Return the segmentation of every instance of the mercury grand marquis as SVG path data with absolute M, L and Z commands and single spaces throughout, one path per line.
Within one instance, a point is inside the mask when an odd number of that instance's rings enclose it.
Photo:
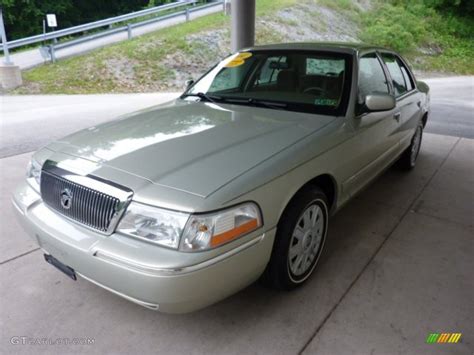
M 277 289 L 290 290 L 303 284 L 314 271 L 323 249 L 328 231 L 329 217 L 393 163 L 408 170 L 415 166 L 429 110 L 429 87 L 415 78 L 407 62 L 394 51 L 357 44 L 298 43 L 262 46 L 242 50 L 222 60 L 195 82 L 189 81 L 185 92 L 174 101 L 124 116 L 114 121 L 83 130 L 48 145 L 34 154 L 28 168 L 26 180 L 14 192 L 13 203 L 24 228 L 43 250 L 45 260 L 73 279 L 81 277 L 131 301 L 162 312 L 179 313 L 194 311 L 219 301 L 259 279 Z

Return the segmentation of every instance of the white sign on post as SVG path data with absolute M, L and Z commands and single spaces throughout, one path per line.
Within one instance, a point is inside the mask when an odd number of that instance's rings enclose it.
M 48 27 L 57 27 L 57 22 L 56 15 L 54 14 L 47 14 L 46 16 Z

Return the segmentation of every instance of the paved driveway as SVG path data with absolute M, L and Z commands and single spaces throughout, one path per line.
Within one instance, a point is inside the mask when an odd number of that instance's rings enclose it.
M 431 79 L 426 80 L 431 89 L 431 107 L 432 111 L 430 116 L 429 123 L 426 128 L 426 131 L 431 133 L 444 134 L 461 137 L 474 138 L 474 76 L 466 76 L 462 77 L 451 77 Z
M 166 102 L 178 96 L 178 93 L 152 93 L 148 94 L 118 94 L 96 95 L 36 95 L 0 96 L 0 158 L 19 154 L 35 150 L 51 141 L 62 137 L 73 132 L 114 119 L 121 115 Z

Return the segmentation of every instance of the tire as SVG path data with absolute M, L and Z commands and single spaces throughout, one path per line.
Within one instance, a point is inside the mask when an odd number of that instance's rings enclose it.
M 399 159 L 397 163 L 398 167 L 404 170 L 411 170 L 415 167 L 416 163 L 419 153 L 422 141 L 423 129 L 423 124 L 420 122 L 412 138 L 410 146 L 403 152 Z
M 270 287 L 283 290 L 291 290 L 303 284 L 312 274 L 319 260 L 326 238 L 328 226 L 328 199 L 321 189 L 313 187 L 303 190 L 296 195 L 285 210 L 278 224 L 271 258 L 262 279 L 265 284 Z

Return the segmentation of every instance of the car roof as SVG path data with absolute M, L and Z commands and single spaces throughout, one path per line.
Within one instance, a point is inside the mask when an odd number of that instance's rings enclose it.
M 322 50 L 345 53 L 351 53 L 351 54 L 363 51 L 374 50 L 381 50 L 386 51 L 389 49 L 368 45 L 363 43 L 337 42 L 295 42 L 293 43 L 282 43 L 265 45 L 257 46 L 246 48 L 246 50 L 251 50 L 255 51 L 262 50 Z

